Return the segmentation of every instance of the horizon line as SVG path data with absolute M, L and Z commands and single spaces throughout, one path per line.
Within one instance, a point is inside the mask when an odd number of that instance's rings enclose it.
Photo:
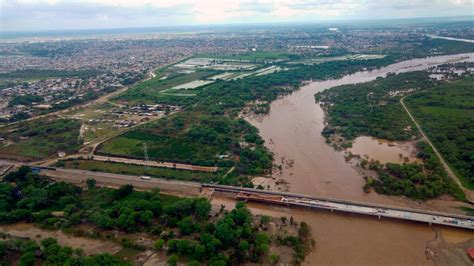
M 120 30 L 159 29 L 169 29 L 185 27 L 199 28 L 202 27 L 224 27 L 255 26 L 288 25 L 308 25 L 315 24 L 336 23 L 363 22 L 397 21 L 412 20 L 446 19 L 459 19 L 458 22 L 463 21 L 464 18 L 470 20 L 472 17 L 468 15 L 461 15 L 459 16 L 447 16 L 413 17 L 385 18 L 377 18 L 369 19 L 361 18 L 339 19 L 335 19 L 311 21 L 278 21 L 270 22 L 238 23 L 223 23 L 201 24 L 186 24 L 166 25 L 148 26 L 126 27 L 95 28 L 81 28 L 59 29 L 48 29 L 26 30 L 0 30 L 0 33 L 5 34 L 20 33 L 35 33 L 58 32 L 72 32 L 95 31 Z M 439 21 L 442 22 L 450 22 L 448 21 Z M 436 23 L 435 21 L 430 23 Z

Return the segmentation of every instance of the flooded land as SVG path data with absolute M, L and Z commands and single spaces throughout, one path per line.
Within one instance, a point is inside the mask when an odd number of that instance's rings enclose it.
M 460 211 L 454 208 L 463 204 L 451 200 L 439 199 L 420 203 L 399 197 L 391 197 L 370 193 L 364 193 L 362 189 L 364 180 L 352 163 L 346 162 L 343 152 L 339 152 L 328 145 L 321 133 L 325 125 L 324 111 L 315 103 L 314 94 L 323 90 L 340 85 L 367 82 L 391 73 L 397 73 L 427 69 L 436 65 L 449 62 L 474 61 L 474 54 L 468 54 L 432 57 L 401 62 L 374 71 L 357 73 L 334 80 L 312 82 L 295 92 L 272 103 L 269 115 L 248 118 L 248 121 L 258 128 L 268 147 L 275 155 L 275 162 L 282 165 L 281 171 L 275 171 L 273 175 L 274 179 L 282 179 L 289 183 L 288 187 L 291 192 L 392 205 L 443 211 Z M 444 228 L 391 220 L 381 220 L 355 215 L 339 214 L 303 209 L 283 209 L 279 208 L 274 215 L 278 215 L 282 212 L 309 223 L 313 229 L 317 247 L 307 260 L 309 265 L 430 265 L 434 263 L 425 252 L 428 242 L 436 239 L 436 231 L 442 231 L 448 241 L 461 242 L 474 238 L 473 232 Z M 352 152 L 366 154 L 381 161 L 399 161 L 399 154 L 410 159 L 413 151 L 408 145 L 391 145 L 365 138 L 359 138 L 354 144 Z M 276 212 L 271 207 L 260 205 L 251 206 L 264 212 Z
M 323 90 L 342 85 L 366 82 L 385 76 L 389 73 L 397 73 L 421 70 L 445 63 L 450 62 L 474 61 L 474 53 L 431 57 L 400 62 L 377 70 L 360 72 L 337 79 L 314 82 L 307 84 L 297 91 L 272 103 L 269 114 L 264 116 L 249 117 L 248 121 L 258 128 L 268 147 L 275 155 L 275 162 L 282 165 L 282 170 L 274 173 L 275 178 L 287 181 L 291 192 L 379 203 L 401 205 L 399 200 L 373 193 L 369 194 L 364 193 L 361 188 L 364 183 L 362 176 L 358 174 L 352 165 L 346 162 L 343 153 L 337 151 L 327 144 L 321 133 L 325 126 L 325 119 L 324 112 L 320 106 L 315 103 L 314 94 Z M 399 156 L 400 151 L 396 150 L 391 156 Z
M 380 139 L 378 139 L 371 137 L 363 136 L 355 139 L 353 143 L 351 148 L 348 149 L 348 151 L 355 155 L 358 155 L 362 158 L 370 161 L 371 160 L 378 161 L 381 163 L 402 163 L 418 161 L 416 157 L 417 151 L 415 146 L 416 142 L 392 142 Z
M 298 221 L 304 221 L 311 226 L 313 238 L 316 242 L 315 248 L 306 260 L 307 265 L 434 265 L 434 261 L 427 256 L 426 251 L 429 243 L 436 239 L 437 232 L 441 235 L 447 244 L 458 244 L 474 239 L 474 232 L 439 226 L 429 226 L 425 224 L 394 220 L 384 219 L 379 220 L 372 217 L 357 215 L 351 215 L 333 212 L 302 208 L 289 208 L 256 203 L 247 203 L 252 213 L 277 217 L 292 217 Z M 235 204 L 234 200 L 221 197 L 213 198 L 213 204 L 223 204 L 228 209 L 232 209 Z
M 29 238 L 39 243 L 42 240 L 46 238 L 52 237 L 56 239 L 60 245 L 67 246 L 77 249 L 82 249 L 85 255 L 91 255 L 106 252 L 114 254 L 122 248 L 121 246 L 112 242 L 97 239 L 93 239 L 68 235 L 59 230 L 45 230 L 33 224 L 27 223 L 15 223 L 17 224 L 5 225 L 0 225 L 0 232 L 8 234 L 15 237 L 25 238 Z

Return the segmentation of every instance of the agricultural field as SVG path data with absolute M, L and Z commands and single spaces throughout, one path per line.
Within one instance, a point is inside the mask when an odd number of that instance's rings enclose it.
M 474 189 L 474 91 L 474 77 L 469 77 L 458 81 L 450 83 L 407 97 L 405 101 L 415 118 L 437 149 L 462 181 L 463 185 L 467 188 Z

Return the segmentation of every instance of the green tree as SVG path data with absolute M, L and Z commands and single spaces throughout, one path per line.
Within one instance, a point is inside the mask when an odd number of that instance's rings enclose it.
M 169 256 L 167 262 L 168 265 L 171 266 L 176 266 L 179 260 L 179 257 L 178 256 L 174 254 L 174 255 Z
M 300 238 L 304 239 L 308 237 L 309 237 L 310 233 L 310 228 L 308 224 L 304 222 L 301 222 L 298 230 L 298 234 Z
M 33 252 L 26 252 L 22 254 L 19 260 L 19 264 L 17 265 L 24 266 L 30 266 L 34 265 L 36 259 L 35 257 L 35 253 Z
M 154 245 L 155 249 L 159 250 L 163 249 L 165 242 L 163 239 L 159 239 L 155 241 Z
M 269 263 L 272 265 L 276 265 L 279 261 L 280 258 L 279 255 L 275 254 L 271 254 L 269 257 Z
M 211 205 L 209 201 L 209 200 L 203 198 L 201 199 L 197 199 L 195 202 L 195 212 L 196 216 L 200 219 L 207 219 L 210 211 L 211 209 Z
M 192 261 L 187 264 L 187 266 L 199 266 L 202 264 L 195 260 Z
M 88 178 L 86 181 L 87 187 L 88 189 L 92 189 L 96 187 L 96 180 L 91 178 Z
M 195 226 L 191 216 L 188 216 L 184 218 L 179 222 L 178 223 L 178 227 L 183 235 L 188 235 L 194 232 L 195 228 Z
M 3 258 L 5 256 L 6 252 L 6 246 L 4 241 L 0 241 L 0 258 Z

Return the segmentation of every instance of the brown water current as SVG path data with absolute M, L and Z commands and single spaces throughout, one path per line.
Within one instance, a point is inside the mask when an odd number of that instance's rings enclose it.
M 355 167 L 344 160 L 344 153 L 336 151 L 326 143 L 321 133 L 325 125 L 324 111 L 315 102 L 313 94 L 335 86 L 367 82 L 391 73 L 398 73 L 428 69 L 439 64 L 467 61 L 474 61 L 474 53 L 466 54 L 432 57 L 401 62 L 374 71 L 360 72 L 337 79 L 310 83 L 292 94 L 272 102 L 269 115 L 247 118 L 248 121 L 258 128 L 268 147 L 275 155 L 275 163 L 284 165 L 282 171 L 275 171 L 273 177 L 286 180 L 290 184 L 289 188 L 291 192 L 377 203 L 443 211 L 460 211 L 452 208 L 463 204 L 461 203 L 442 199 L 419 203 L 404 198 L 379 195 L 373 192 L 369 194 L 363 192 L 362 188 L 364 180 Z M 249 204 L 253 212 L 276 216 L 290 215 L 299 221 L 304 221 L 311 225 L 317 246 L 307 259 L 308 265 L 433 265 L 432 261 L 428 260 L 425 254 L 426 243 L 435 238 L 435 230 L 440 230 L 449 242 L 460 242 L 474 238 L 474 232 L 443 227 L 431 227 L 427 225 L 386 219 L 378 220 L 373 218 L 356 215 L 341 214 L 298 208 L 285 209 L 259 204 Z
M 361 72 L 345 76 L 339 79 L 314 82 L 302 87 L 297 91 L 272 103 L 269 115 L 246 118 L 259 129 L 261 136 L 265 139 L 267 147 L 275 154 L 275 162 L 279 164 L 283 162 L 284 168 L 281 173 L 275 171 L 274 177 L 283 179 L 290 183 L 290 191 L 300 193 L 312 195 L 327 196 L 346 199 L 399 205 L 400 201 L 373 193 L 367 194 L 362 191 L 361 187 L 364 183 L 363 179 L 353 166 L 345 161 L 343 153 L 336 151 L 327 144 L 321 133 L 325 125 L 325 118 L 324 113 L 320 106 L 315 103 L 314 94 L 332 87 L 349 84 L 361 83 L 374 80 L 378 77 L 384 77 L 389 73 L 397 73 L 422 70 L 444 63 L 451 62 L 474 61 L 474 53 L 465 54 L 431 57 L 400 62 L 377 70 Z
M 291 216 L 298 222 L 304 221 L 311 226 L 312 235 L 316 243 L 315 249 L 308 255 L 305 264 L 312 265 L 433 265 L 432 261 L 428 260 L 425 251 L 427 243 L 436 238 L 436 231 L 440 232 L 445 240 L 450 243 L 459 243 L 474 238 L 474 232 L 439 226 L 429 226 L 425 224 L 386 219 L 379 220 L 375 218 L 366 216 L 347 214 L 303 208 L 291 208 L 255 203 L 247 203 L 253 214 L 280 217 L 285 216 L 288 220 Z M 235 204 L 234 200 L 216 196 L 211 203 L 225 205 L 227 210 L 231 210 Z
M 362 136 L 355 139 L 352 145 L 352 147 L 347 150 L 355 155 L 358 155 L 365 159 L 369 160 L 377 160 L 382 163 L 399 163 L 419 161 L 416 157 L 417 149 L 416 151 L 415 142 L 392 142 L 378 139 L 371 137 Z

